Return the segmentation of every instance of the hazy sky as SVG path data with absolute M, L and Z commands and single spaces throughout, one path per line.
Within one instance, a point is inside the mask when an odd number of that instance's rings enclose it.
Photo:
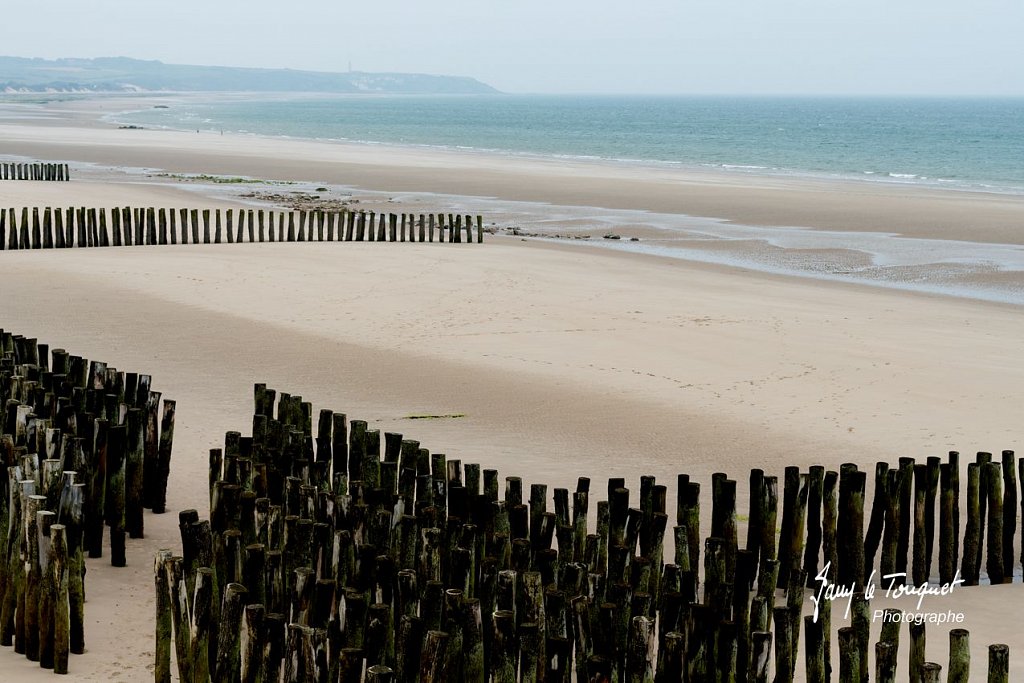
M 423 72 L 473 76 L 507 92 L 739 93 L 1024 94 L 1024 3 L 1020 0 L 637 0 L 377 0 L 357 4 L 342 1 L 218 0 L 5 0 L 0 23 L 0 54 L 45 57 L 127 56 L 179 63 L 346 70 L 350 59 L 355 70 Z

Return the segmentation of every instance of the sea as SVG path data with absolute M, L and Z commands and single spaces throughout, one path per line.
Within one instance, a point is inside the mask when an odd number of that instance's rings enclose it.
M 495 154 L 763 175 L 839 180 L 1024 196 L 1024 99 L 812 97 L 469 95 L 251 95 L 169 98 L 163 107 L 148 105 L 110 117 L 120 123 L 148 127 L 489 152 Z M 473 204 L 473 210 L 503 215 L 524 232 L 561 233 L 560 225 L 594 234 L 593 246 L 645 252 L 800 276 L 858 282 L 1024 305 L 1024 247 L 970 243 L 967 225 L 964 241 L 899 238 L 881 226 L 859 233 L 735 224 L 708 218 L 492 200 L 492 205 Z M 661 239 L 601 240 L 624 224 L 660 230 Z M 466 198 L 451 197 L 449 202 L 471 204 Z
M 372 143 L 385 143 L 573 158 L 676 165 L 687 167 L 920 184 L 997 192 L 1024 193 L 1024 99 L 996 99 L 765 97 L 485 95 L 441 96 L 344 95 L 332 96 L 231 98 L 218 101 L 187 100 L 166 109 L 148 108 L 118 115 L 119 120 L 140 125 Z

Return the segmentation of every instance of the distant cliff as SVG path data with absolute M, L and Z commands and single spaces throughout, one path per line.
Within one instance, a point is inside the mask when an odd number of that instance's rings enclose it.
M 126 58 L 68 59 L 50 60 L 0 56 L 0 92 L 128 92 L 151 91 L 230 91 L 440 94 L 469 94 L 498 92 L 492 87 L 469 77 L 401 73 L 323 72 L 294 70 L 180 65 Z

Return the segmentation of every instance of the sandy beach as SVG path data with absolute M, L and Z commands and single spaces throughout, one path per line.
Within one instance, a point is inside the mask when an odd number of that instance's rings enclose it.
M 781 475 L 784 466 L 853 462 L 870 471 L 878 460 L 939 455 L 1020 448 L 1022 308 L 1013 305 L 770 273 L 565 242 L 494 235 L 483 245 L 330 243 L 181 246 L 0 253 L 0 326 L 127 370 L 144 370 L 179 407 L 167 515 L 146 515 L 146 539 L 129 542 L 127 569 L 88 562 L 87 654 L 71 658 L 75 680 L 140 681 L 153 677 L 152 555 L 159 548 L 179 546 L 176 511 L 191 507 L 206 515 L 206 455 L 229 429 L 248 431 L 252 386 L 257 381 L 421 441 L 429 449 L 552 487 L 575 485 L 576 476 L 623 477 L 635 488 L 639 475 L 655 475 L 675 501 L 675 475 L 682 471 L 705 483 L 718 470 L 736 478 L 742 502 L 750 466 Z M 0 182 L 0 206 L 241 206 L 241 199 L 223 191 L 209 198 L 187 184 L 126 168 L 343 185 L 367 192 L 367 205 L 411 192 L 435 194 L 407 200 L 419 207 L 454 196 L 696 216 L 759 226 L 789 226 L 827 231 L 897 233 L 909 238 L 1024 245 L 1024 197 L 881 185 L 646 169 L 393 147 L 127 129 L 93 121 L 105 104 L 54 120 L 0 120 L 0 154 L 74 162 L 80 169 L 71 183 Z M 1006 626 L 1024 603 L 1020 585 L 963 589 L 931 606 L 963 612 L 971 637 L 975 677 L 982 677 L 990 642 L 1011 645 L 1011 680 L 1024 679 L 1024 634 Z M 51 675 L 5 648 L 0 651 L 0 680 L 48 680 Z M 929 630 L 928 660 L 946 664 L 947 629 Z M 1017 287 L 1019 273 L 971 274 L 974 278 L 1008 279 Z M 465 416 L 451 419 L 409 420 L 421 414 Z M 906 670 L 906 649 L 900 648 L 901 680 Z

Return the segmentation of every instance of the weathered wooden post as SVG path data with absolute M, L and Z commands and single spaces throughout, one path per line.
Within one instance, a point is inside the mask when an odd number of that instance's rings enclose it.
M 420 683 L 441 683 L 447 679 L 446 668 L 447 660 L 446 653 L 448 645 L 449 635 L 441 631 L 432 630 L 427 632 L 421 655 L 419 677 Z M 496 676 L 495 681 L 501 680 Z
M 953 492 L 951 486 L 951 472 L 949 463 L 942 463 L 940 467 L 940 486 L 939 505 L 940 509 L 939 524 L 939 569 L 940 583 L 947 584 L 952 581 L 956 572 L 954 544 L 958 530 L 954 530 L 954 523 Z
M 110 530 L 111 566 L 122 567 L 126 565 L 125 550 L 125 537 L 126 497 L 125 462 L 127 446 L 127 425 L 111 426 L 108 433 L 107 470 L 105 505 L 105 517 Z
M 1014 540 L 1017 525 L 1018 501 L 1015 453 L 1011 450 L 1003 450 L 1002 457 L 1003 494 L 1002 508 L 1003 512 L 1002 525 L 1003 574 L 1005 582 L 1012 582 L 1015 556 L 1014 555 Z
M 171 594 L 168 582 L 168 575 L 166 569 L 167 562 L 173 555 L 172 551 L 167 549 L 157 550 L 154 561 L 155 603 L 155 654 L 154 677 L 155 683 L 170 683 L 171 677 L 172 610 L 170 599 Z
M 158 245 L 166 245 L 169 243 L 168 236 L 168 229 L 166 209 L 161 207 L 158 211 L 158 222 L 159 226 Z M 102 240 L 103 225 L 101 218 L 101 242 Z
M 173 442 L 176 401 L 164 398 L 158 445 L 157 461 L 155 470 L 156 480 L 153 490 L 152 511 L 156 514 L 162 514 L 166 508 L 166 496 Z
M 1002 487 L 1001 464 L 989 462 L 982 469 L 988 473 L 983 478 L 987 482 L 988 522 L 988 535 L 986 568 L 991 584 L 999 584 L 1004 582 L 1003 564 L 1004 560 L 1003 553 L 1003 494 Z
M 842 466 L 840 473 L 840 506 L 843 511 L 839 521 L 843 523 L 839 535 L 843 540 L 842 548 L 847 552 L 840 554 L 839 583 L 843 585 L 855 584 L 858 589 L 864 588 L 864 566 L 863 499 L 866 473 L 857 470 L 853 464 Z
M 880 641 L 875 644 L 875 660 L 876 664 L 875 673 L 875 679 L 877 683 L 896 683 L 896 669 L 897 665 L 896 648 L 892 643 Z
M 807 683 L 825 683 L 825 676 L 824 645 L 821 619 L 815 619 L 814 615 L 807 615 L 803 618 L 805 637 L 805 669 Z
M 54 588 L 53 617 L 53 664 L 54 674 L 68 674 L 69 666 L 70 640 L 70 613 L 69 596 L 67 526 L 62 524 L 53 524 L 50 528 L 51 540 L 49 554 L 50 580 Z
M 226 683 L 239 683 L 241 671 L 241 627 L 243 614 L 246 604 L 247 590 L 239 583 L 229 583 L 224 590 L 219 622 L 217 646 L 217 657 L 214 680 Z
M 1009 683 L 1009 647 L 1004 644 L 991 644 L 989 648 L 988 679 L 988 683 Z
M 127 427 L 127 449 L 125 461 L 125 527 L 130 538 L 144 538 L 143 495 L 143 474 L 145 449 L 144 434 L 144 417 L 142 409 L 132 408 L 127 411 L 126 423 Z
M 209 681 L 212 648 L 211 635 L 217 613 L 214 610 L 214 593 L 216 589 L 213 569 L 209 567 L 198 567 L 195 573 L 194 591 L 191 605 L 192 609 L 191 620 L 188 626 L 188 639 L 183 638 L 182 643 L 190 662 L 191 673 L 196 681 Z
M 979 570 L 985 558 L 984 554 L 986 533 L 989 490 L 988 476 L 989 472 L 987 465 L 992 462 L 992 454 L 988 452 L 977 452 L 976 461 L 979 465 L 979 534 L 979 539 L 977 551 L 977 563 Z
M 910 640 L 909 665 L 909 680 L 913 683 L 923 680 L 923 669 L 925 661 L 925 640 L 926 636 L 924 622 L 912 621 L 909 624 Z
M 967 472 L 967 519 L 964 537 L 964 547 L 962 555 L 962 566 L 961 570 L 965 586 L 978 585 L 980 570 L 980 566 L 978 562 L 978 551 L 981 541 L 980 537 L 981 529 L 980 500 L 981 496 L 980 481 L 980 474 L 981 466 L 976 463 L 968 463 Z
M 765 630 L 753 632 L 751 638 L 751 655 L 747 678 L 750 683 L 767 683 L 769 667 L 771 662 L 772 632 Z
M 840 659 L 839 683 L 859 683 L 863 680 L 861 676 L 861 667 L 859 651 L 857 644 L 857 635 L 852 627 L 839 628 L 838 635 Z
M 926 495 L 928 471 L 926 464 L 916 464 L 914 468 L 914 525 L 913 546 L 912 581 L 915 586 L 923 585 L 928 579 L 927 556 L 927 540 L 925 531 L 926 503 Z
M 947 675 L 947 683 L 967 683 L 969 679 L 970 665 L 969 632 L 965 629 L 952 629 L 949 633 L 949 665 Z

